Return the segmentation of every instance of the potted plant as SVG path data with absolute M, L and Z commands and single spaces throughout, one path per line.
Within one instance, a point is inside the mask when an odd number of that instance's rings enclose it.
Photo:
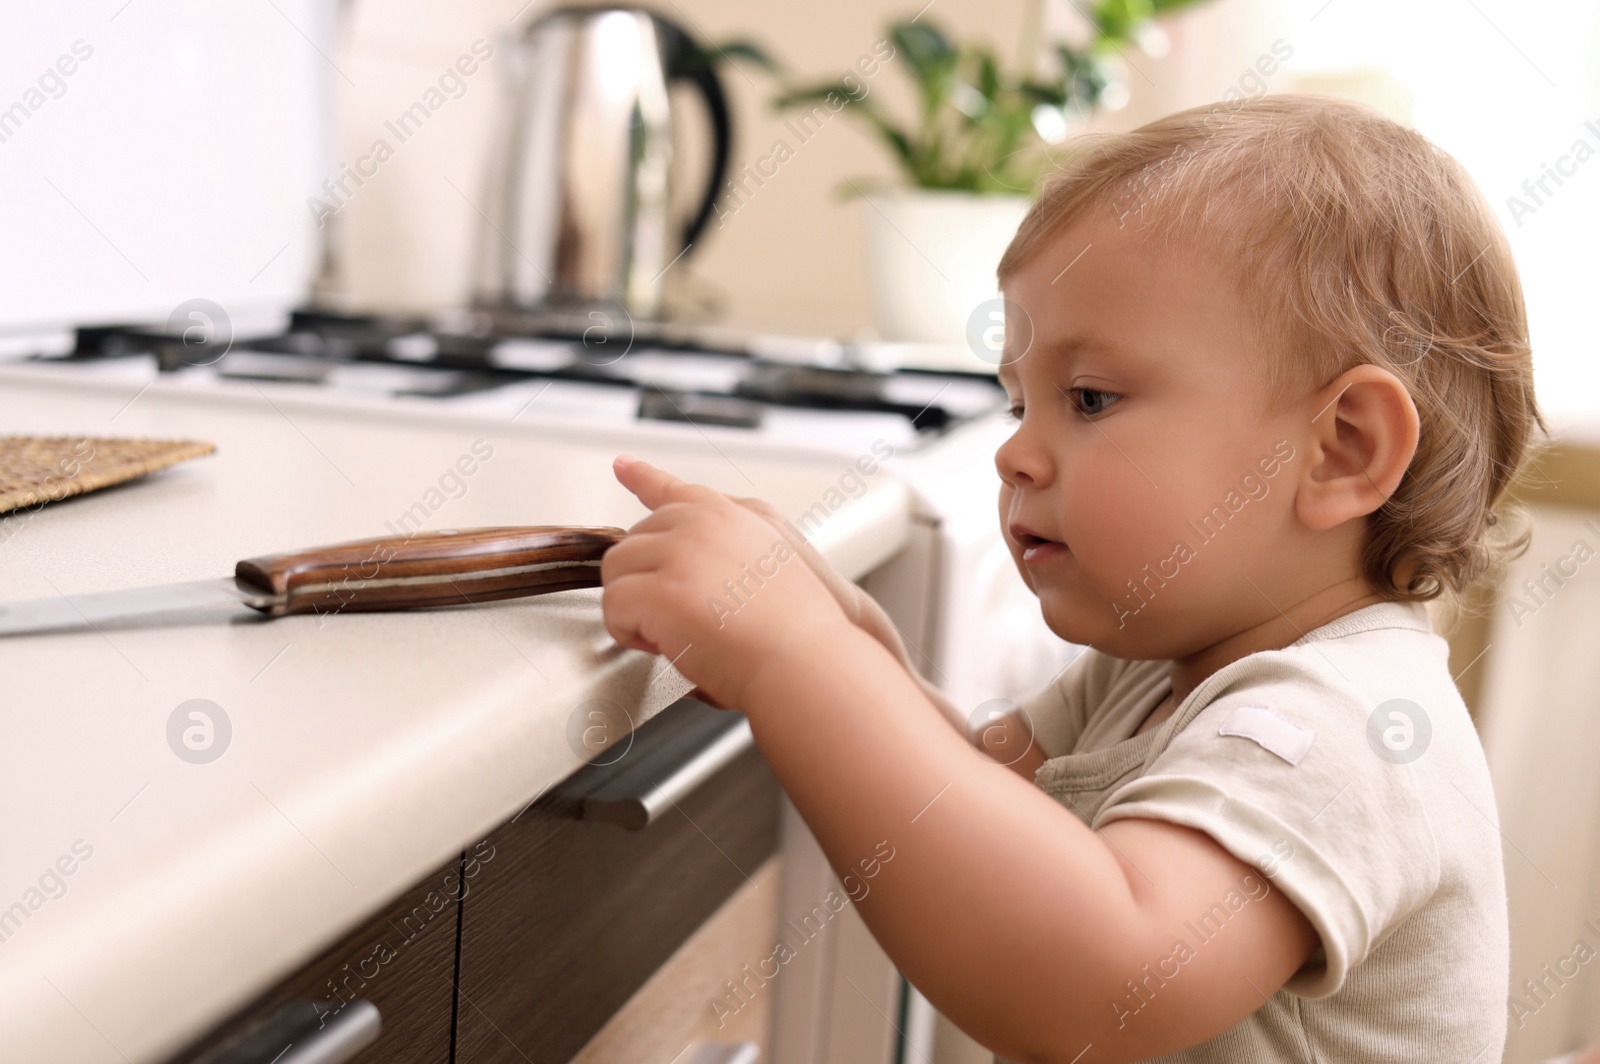
M 885 339 L 960 345 L 974 310 L 997 296 L 994 268 L 1028 206 L 1033 187 L 1071 131 L 1100 109 L 1120 107 L 1127 94 L 1121 59 L 1129 45 L 1153 55 L 1163 50 L 1164 38 L 1153 19 L 1200 0 L 1095 0 L 1084 10 L 1086 29 L 1080 42 L 1041 43 L 1039 0 L 1028 0 L 1022 46 L 1014 64 L 1004 64 L 987 44 L 954 41 L 930 20 L 919 17 L 893 23 L 873 55 L 898 64 L 915 83 L 917 105 L 909 121 L 888 113 L 854 73 L 829 81 L 797 85 L 764 50 L 743 42 L 729 46 L 773 72 L 783 86 L 773 105 L 782 110 L 826 108 L 852 114 L 880 139 L 896 163 L 902 184 L 883 188 L 848 179 L 844 190 L 865 199 L 866 249 L 878 329 Z

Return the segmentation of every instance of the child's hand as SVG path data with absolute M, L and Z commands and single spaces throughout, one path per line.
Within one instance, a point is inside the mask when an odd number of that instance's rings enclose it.
M 617 479 L 654 512 L 631 528 L 627 537 L 607 551 L 602 562 L 603 607 L 607 629 L 621 645 L 667 656 L 689 680 L 719 705 L 737 709 L 747 684 L 760 667 L 785 651 L 803 647 L 811 654 L 822 654 L 820 638 L 849 624 L 834 596 L 805 562 L 796 562 L 796 549 L 770 522 L 729 497 L 704 486 L 689 484 L 644 462 L 624 455 L 613 464 Z
M 850 622 L 879 637 L 870 615 L 878 606 L 858 585 L 847 579 L 828 563 L 792 522 L 788 520 L 768 502 L 759 498 L 733 497 L 732 501 L 756 514 L 769 524 L 785 539 L 833 596 Z
M 740 497 L 732 500 L 764 519 L 789 543 L 833 596 L 849 622 L 865 632 L 885 647 L 906 670 L 951 723 L 959 729 L 965 724 L 965 717 L 938 686 L 923 676 L 900 631 L 880 604 L 860 586 L 845 578 L 813 547 L 795 525 L 763 499 Z M 1031 781 L 1035 765 L 1016 762 L 1015 769 Z M 918 647 L 914 653 L 925 663 L 933 664 Z M 1038 764 L 1043 762 L 1043 754 L 1037 756 Z
M 974 746 L 1027 780 L 1033 780 L 1038 769 L 1048 759 L 1040 749 L 1032 733 L 1031 724 L 1019 711 L 1001 716 L 996 714 L 986 721 L 980 721 L 969 727 L 968 739 Z
M 958 730 L 964 728 L 969 742 L 1028 781 L 1033 781 L 1036 771 L 1046 760 L 1023 721 L 1010 717 L 998 731 L 992 724 L 976 735 L 966 714 L 935 684 L 921 674 L 899 630 L 879 604 L 859 586 L 839 574 L 805 538 L 796 527 L 766 501 L 756 498 L 733 498 L 735 502 L 766 520 L 797 552 L 837 601 L 847 619 L 882 644 L 919 684 L 924 693 Z M 916 653 L 927 661 L 919 648 Z

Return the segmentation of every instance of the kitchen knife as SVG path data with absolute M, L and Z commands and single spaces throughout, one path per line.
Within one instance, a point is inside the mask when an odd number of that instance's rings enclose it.
M 4 603 L 0 603 L 0 636 L 115 626 L 123 622 L 153 618 L 196 620 L 239 617 L 269 618 L 295 614 L 390 610 L 467 603 L 600 586 L 601 555 L 626 533 L 617 527 L 510 526 L 453 530 L 362 540 L 238 561 L 234 577 Z

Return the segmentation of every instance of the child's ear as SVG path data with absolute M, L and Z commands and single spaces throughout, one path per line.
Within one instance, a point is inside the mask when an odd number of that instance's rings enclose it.
M 1323 531 L 1376 511 L 1397 488 L 1416 451 L 1419 435 L 1419 418 L 1407 388 L 1391 371 L 1366 363 L 1346 371 L 1312 396 L 1305 409 L 1312 418 L 1309 452 L 1295 500 L 1296 517 L 1309 529 Z

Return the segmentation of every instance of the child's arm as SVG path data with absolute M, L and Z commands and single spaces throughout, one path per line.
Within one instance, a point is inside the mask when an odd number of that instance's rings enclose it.
M 830 567 L 826 570 L 855 592 L 857 612 L 851 617 L 855 624 L 888 650 L 917 684 L 923 694 L 970 743 L 1030 782 L 1035 771 L 1046 759 L 1019 715 L 1013 714 L 997 720 L 973 722 L 936 686 L 918 673 L 905 649 L 901 635 L 881 606 L 855 584 L 845 582 Z M 827 566 L 818 555 L 817 562 Z M 815 553 L 808 543 L 805 547 Z
M 955 705 L 941 689 L 924 677 L 910 656 L 903 635 L 879 603 L 856 584 L 844 578 L 765 499 L 739 498 L 732 500 L 767 521 L 784 538 L 836 599 L 848 620 L 883 645 L 917 683 L 926 697 L 939 709 L 942 715 L 974 745 L 1031 782 L 1037 769 L 1046 760 L 1023 721 L 1016 715 L 972 729 L 968 715 Z
M 946 725 L 920 687 L 883 645 L 850 622 L 828 590 L 767 524 L 729 499 L 640 463 L 618 462 L 618 477 L 655 511 L 603 560 L 607 628 L 621 644 L 677 657 L 683 673 L 722 703 L 745 710 L 766 759 L 838 872 L 856 879 L 876 870 L 857 908 L 894 964 L 946 1015 L 992 1050 L 1018 1062 L 1131 1061 L 1195 1044 L 1232 1026 L 1262 1005 L 1309 957 L 1318 939 L 1301 912 L 1278 891 L 1268 891 L 1231 916 L 1227 929 L 1180 962 L 1171 961 L 1185 924 L 1260 874 L 1201 833 L 1158 821 L 1126 820 L 1095 832 L 1028 782 L 980 757 Z M 714 605 L 727 578 L 747 566 L 765 579 L 732 615 Z M 1163 963 L 1182 967 L 1162 980 Z
M 1317 939 L 1300 912 L 1276 890 L 1246 908 L 1192 960 L 1170 965 L 1175 942 L 1193 938 L 1184 926 L 1259 873 L 1198 832 L 1156 821 L 1128 820 L 1095 832 L 1034 786 L 979 760 L 930 721 L 929 709 L 884 662 L 879 648 L 846 632 L 814 659 L 794 650 L 769 659 L 742 696 L 759 746 L 838 873 L 862 876 L 861 862 L 883 840 L 896 852 L 856 907 L 899 970 L 961 1028 L 1010 1061 L 1058 1064 L 1140 1060 L 1198 1043 L 1227 1029 L 1261 1006 L 1309 957 Z M 1177 979 L 1159 979 L 1162 962 L 1179 969 Z

